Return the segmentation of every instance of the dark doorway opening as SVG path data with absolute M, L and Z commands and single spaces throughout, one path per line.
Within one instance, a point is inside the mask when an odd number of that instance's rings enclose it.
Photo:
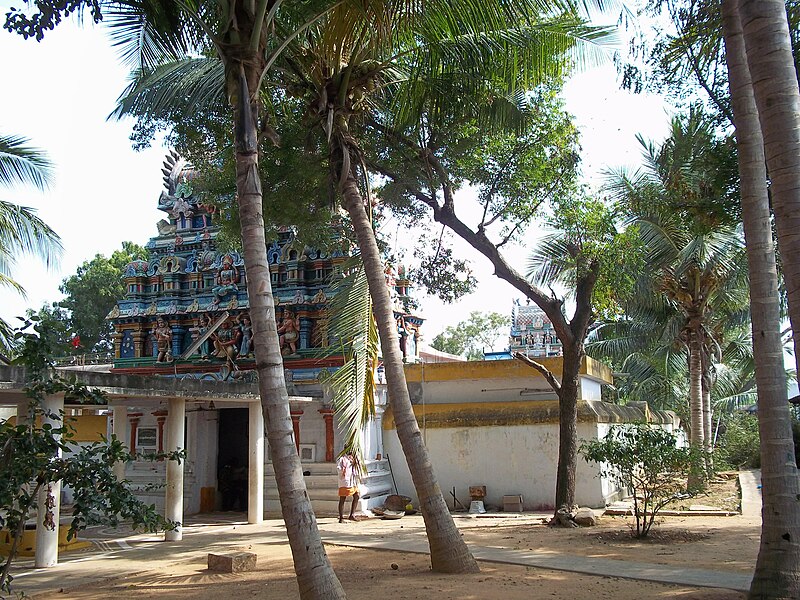
M 248 409 L 244 408 L 219 409 L 218 432 L 218 451 L 217 474 L 218 487 L 222 501 L 222 511 L 247 511 L 248 491 L 248 449 L 249 445 L 248 434 Z

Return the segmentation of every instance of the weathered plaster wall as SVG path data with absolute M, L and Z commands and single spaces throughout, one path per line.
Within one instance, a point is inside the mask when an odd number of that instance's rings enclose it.
M 486 485 L 487 491 L 486 504 L 502 506 L 503 495 L 522 494 L 524 510 L 550 509 L 554 503 L 558 442 L 558 423 L 545 423 L 512 426 L 462 427 L 426 429 L 423 433 L 439 484 L 449 505 L 453 506 L 450 492 L 455 486 L 458 499 L 467 506 L 470 500 L 468 489 L 470 485 Z M 579 458 L 575 499 L 583 506 L 603 506 L 605 502 L 600 480 L 594 477 L 598 470 Z M 417 501 L 409 471 L 395 431 L 384 431 L 384 450 L 389 454 L 399 493 L 412 496 Z M 579 423 L 578 436 L 584 439 L 595 436 L 596 427 L 590 423 Z

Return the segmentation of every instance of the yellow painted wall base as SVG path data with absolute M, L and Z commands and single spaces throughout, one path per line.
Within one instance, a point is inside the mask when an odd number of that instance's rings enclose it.
M 58 547 L 60 552 L 82 549 L 91 546 L 91 542 L 79 540 L 76 533 L 68 542 L 67 537 L 69 529 L 69 525 L 61 525 L 59 528 L 59 542 Z M 26 529 L 23 534 L 18 546 L 18 556 L 30 557 L 35 555 L 36 537 L 36 529 Z M 0 555 L 4 556 L 8 556 L 12 545 L 12 537 L 8 530 L 4 529 L 0 531 Z

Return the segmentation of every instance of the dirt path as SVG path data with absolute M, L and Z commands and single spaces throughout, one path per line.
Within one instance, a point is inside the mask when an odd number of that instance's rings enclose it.
M 642 581 L 585 575 L 576 573 L 482 562 L 480 574 L 464 576 L 446 576 L 430 573 L 427 555 L 327 545 L 331 561 L 351 600 L 386 598 L 402 600 L 499 599 L 561 598 L 571 600 L 636 600 L 655 598 L 675 598 L 701 600 L 744 600 L 745 594 L 729 590 L 667 585 Z M 549 528 L 532 519 L 456 519 L 469 545 L 521 549 L 556 555 L 598 557 L 678 568 L 702 568 L 741 573 L 751 573 L 758 549 L 759 523 L 754 518 L 736 517 L 665 517 L 655 529 L 651 540 L 642 543 L 629 537 L 631 518 L 603 517 L 597 527 L 566 530 Z M 104 600 L 112 597 L 209 600 L 252 598 L 298 599 L 292 564 L 287 544 L 272 537 L 253 535 L 251 539 L 244 528 L 238 543 L 224 546 L 228 551 L 246 550 L 258 553 L 257 570 L 236 575 L 213 573 L 206 570 L 205 543 L 195 544 L 197 552 L 180 560 L 156 560 L 139 562 L 139 573 L 71 588 L 68 576 L 61 580 L 57 598 Z M 420 518 L 407 518 L 391 522 L 374 520 L 339 525 L 332 519 L 319 520 L 324 537 L 325 532 L 353 534 L 367 538 L 413 539 L 424 535 Z M 32 595 L 38 599 L 54 597 L 53 590 Z

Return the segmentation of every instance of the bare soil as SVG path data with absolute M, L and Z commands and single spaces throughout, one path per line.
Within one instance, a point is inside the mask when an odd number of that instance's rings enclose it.
M 744 600 L 745 594 L 723 589 L 698 588 L 482 562 L 480 573 L 472 575 L 441 575 L 430 572 L 427 555 L 329 545 L 326 549 L 350 600 L 393 598 L 400 600 L 474 600 L 550 598 L 574 600 L 631 600 L 677 598 L 688 600 Z M 555 529 L 529 519 L 522 525 L 510 518 L 456 519 L 468 544 L 532 550 L 554 554 L 589 556 L 690 568 L 700 568 L 734 572 L 751 572 L 758 552 L 760 521 L 739 515 L 730 517 L 679 516 L 660 518 L 649 539 L 637 540 L 632 536 L 633 520 L 629 517 L 603 517 L 595 528 Z M 181 562 L 79 589 L 64 589 L 57 597 L 85 600 L 158 598 L 163 599 L 234 600 L 242 598 L 299 598 L 288 544 L 262 544 L 241 547 L 258 554 L 257 570 L 238 574 L 222 574 L 209 572 L 203 559 Z M 363 522 L 331 525 L 377 537 L 381 522 L 372 519 Z M 708 498 L 689 501 L 717 505 L 711 498 L 729 497 L 732 488 L 720 484 Z

